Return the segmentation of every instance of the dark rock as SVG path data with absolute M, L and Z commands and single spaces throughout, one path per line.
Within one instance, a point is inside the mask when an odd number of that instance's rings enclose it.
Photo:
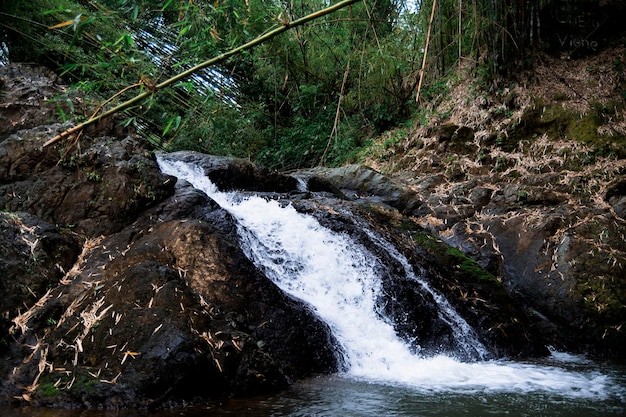
M 472 202 L 477 209 L 480 209 L 485 206 L 491 201 L 491 197 L 494 191 L 493 189 L 486 187 L 476 187 L 472 189 L 469 197 Z
M 473 259 L 427 232 L 416 223 L 387 210 L 369 207 L 370 214 L 375 217 L 369 221 L 378 225 L 378 230 L 404 254 L 412 265 L 414 270 L 426 280 L 447 299 L 476 332 L 490 354 L 496 357 L 529 357 L 546 355 L 545 335 L 542 329 L 542 323 L 525 311 L 522 304 L 515 300 L 496 277 L 484 269 Z M 456 352 L 463 352 L 457 341 L 449 341 L 440 346 L 451 348 Z M 405 315 L 412 311 L 413 305 L 408 303 L 405 307 Z M 418 321 L 412 324 L 419 330 L 420 325 Z M 416 290 L 414 284 L 412 291 Z
M 51 71 L 43 67 L 24 64 L 13 64 L 0 67 L 0 121 L 0 138 L 22 129 L 27 129 L 51 123 L 57 116 L 57 106 L 69 113 L 68 104 L 63 99 L 53 100 L 65 91 L 65 87 L 61 85 L 57 76 Z
M 614 199 L 613 208 L 617 216 L 621 217 L 622 219 L 626 219 L 626 196 L 625 196 L 618 199 Z
M 18 314 L 37 302 L 50 288 L 54 287 L 65 274 L 73 265 L 79 252 L 79 244 L 73 237 L 66 233 L 62 233 L 53 226 L 27 213 L 0 213 L 0 295 L 0 353 L 4 352 L 11 338 L 9 334 L 11 322 Z
M 398 184 L 389 178 L 367 167 L 359 165 L 348 165 L 340 168 L 318 168 L 299 172 L 298 175 L 311 178 L 314 184 L 323 181 L 330 183 L 333 190 L 340 190 L 343 196 L 353 200 L 359 199 L 388 204 L 406 214 L 410 214 L 421 209 L 422 202 L 413 191 Z
M 12 129 L 0 141 L 0 227 L 3 233 L 0 290 L 8 296 L 1 300 L 0 343 L 0 399 L 21 398 L 31 404 L 98 407 L 136 407 L 178 404 L 198 398 L 214 398 L 272 392 L 285 387 L 292 379 L 340 369 L 330 330 L 301 303 L 285 295 L 253 266 L 237 245 L 236 228 L 232 218 L 215 203 L 183 182 L 175 189 L 176 179 L 160 173 L 152 155 L 131 136 L 81 136 L 79 146 L 41 146 L 69 125 L 42 125 L 40 119 L 35 127 L 25 130 Z M 226 188 L 245 186 L 252 190 L 295 191 L 297 179 L 259 168 L 243 161 L 215 158 L 206 160 L 217 181 Z M 11 89 L 6 95 L 5 109 L 20 109 L 11 97 L 22 96 Z M 41 85 L 58 94 L 64 90 L 53 81 L 41 80 Z M 35 94 L 25 83 L 15 87 Z M 41 105 L 43 92 L 33 102 Z
M 52 71 L 44 67 L 22 63 L 13 63 L 5 66 L 0 66 L 0 121 L 0 139 L 17 131 L 51 124 L 74 115 L 89 117 L 94 112 L 84 105 L 84 100 L 74 91 L 69 95 L 67 86 L 63 85 L 59 77 Z M 85 129 L 83 134 L 102 136 L 108 135 L 125 136 L 129 133 L 121 128 L 115 116 L 98 122 Z
M 431 235 L 413 221 L 387 205 L 368 201 L 343 201 L 331 198 L 293 203 L 296 209 L 314 216 L 327 228 L 350 236 L 361 244 L 381 261 L 381 268 L 378 272 L 383 278 L 383 295 L 379 301 L 380 312 L 391 319 L 398 334 L 417 352 L 423 355 L 449 354 L 464 359 L 477 359 L 476 352 L 462 345 L 463 340 L 455 337 L 456 329 L 441 319 L 439 308 L 432 295 L 417 280 L 422 279 L 451 302 L 464 319 L 474 328 L 487 350 L 486 356 L 533 357 L 547 354 L 544 325 L 538 318 L 527 313 L 522 306 L 510 296 L 500 282 L 471 258 Z M 373 240 L 364 228 L 371 230 L 398 249 L 407 259 L 411 266 L 409 270 L 388 252 L 388 248 Z
M 203 155 L 193 152 L 182 151 L 171 154 L 175 159 L 187 162 L 197 162 L 205 171 L 212 182 L 222 191 L 235 190 L 285 192 L 296 191 L 298 186 L 297 181 L 294 177 L 281 174 L 255 165 L 248 161 L 239 158 L 219 157 L 214 156 L 207 158 Z
M 495 242 L 493 234 L 488 231 L 480 224 L 465 220 L 453 225 L 451 229 L 451 234 L 446 235 L 445 241 L 452 246 L 470 257 L 477 262 L 479 266 L 496 277 L 504 275 L 504 259 L 500 251 Z
M 10 211 L 26 211 L 54 224 L 69 228 L 91 237 L 115 232 L 134 220 L 140 212 L 173 192 L 174 181 L 160 173 L 153 158 L 131 137 L 121 139 L 106 137 L 96 139 L 86 138 L 82 139 L 82 151 L 73 147 L 66 155 L 60 146 L 42 147 L 44 142 L 61 129 L 62 125 L 49 125 L 15 133 L 0 142 L 0 165 L 5 168 L 0 174 L 0 207 Z
M 622 179 L 617 179 L 614 183 L 610 185 L 605 195 L 605 199 L 613 208 L 617 216 L 621 217 L 622 219 L 626 219 L 626 178 L 620 178 Z

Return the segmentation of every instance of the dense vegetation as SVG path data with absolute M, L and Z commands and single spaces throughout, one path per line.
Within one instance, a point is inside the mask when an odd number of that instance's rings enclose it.
M 243 157 L 280 169 L 349 162 L 369 139 L 392 127 L 399 126 L 426 109 L 419 104 L 430 101 L 445 92 L 446 78 L 454 75 L 460 65 L 470 68 L 485 86 L 489 86 L 498 74 L 522 65 L 533 40 L 538 8 L 548 1 L 434 0 L 364 0 L 326 17 L 301 26 L 185 80 L 125 112 L 123 123 L 134 126 L 154 146 L 168 150 L 185 149 Z M 217 56 L 280 25 L 327 6 L 327 1 L 201 0 L 0 0 L 0 37 L 3 47 L 0 58 L 6 62 L 32 62 L 44 64 L 59 72 L 83 96 L 92 101 L 93 110 L 109 107 L 209 58 Z

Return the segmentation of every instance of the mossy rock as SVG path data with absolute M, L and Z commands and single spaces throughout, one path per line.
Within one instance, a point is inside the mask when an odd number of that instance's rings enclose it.
M 409 262 L 435 290 L 441 293 L 456 310 L 480 335 L 486 346 L 497 356 L 517 357 L 540 356 L 547 354 L 544 331 L 537 319 L 529 316 L 521 304 L 511 297 L 498 279 L 479 265 L 475 260 L 430 233 L 410 218 L 382 205 L 370 204 L 365 206 L 365 217 L 369 217 L 372 224 L 383 226 L 386 238 L 392 240 L 396 248 L 406 256 Z
M 81 368 L 76 368 L 73 372 L 59 371 L 54 371 L 48 374 L 42 376 L 34 393 L 41 404 L 56 404 L 69 403 L 73 399 L 80 398 L 85 395 L 92 396 L 101 390 L 97 387 L 105 384 L 99 380 L 97 376 L 98 371 L 94 369 L 94 373 L 90 374 Z
M 420 226 L 395 210 L 387 209 L 383 206 L 370 203 L 367 207 L 368 214 L 372 216 L 378 224 L 386 224 L 397 230 L 404 231 L 412 243 L 423 252 L 425 256 L 435 264 L 444 267 L 453 272 L 455 278 L 467 283 L 477 283 L 494 285 L 496 287 L 502 288 L 500 281 L 494 276 L 483 268 L 474 260 L 459 250 L 451 246 L 424 229 Z
M 414 241 L 432 257 L 438 265 L 445 265 L 450 269 L 459 271 L 456 275 L 466 282 L 471 283 L 480 283 L 494 285 L 500 287 L 501 283 L 496 277 L 484 269 L 474 260 L 459 250 L 451 246 L 434 236 L 425 231 L 414 231 L 411 235 Z
M 434 128 L 431 133 L 433 136 L 438 138 L 439 143 L 444 144 L 448 152 L 461 154 L 462 155 L 472 155 L 476 153 L 478 149 L 474 142 L 475 131 L 466 126 L 459 126 L 455 124 L 447 123 Z
M 570 140 L 584 143 L 593 149 L 593 156 L 614 156 L 620 158 L 626 157 L 626 137 L 616 132 L 610 135 L 599 134 L 599 127 L 607 125 L 613 119 L 623 112 L 624 104 L 612 101 L 605 104 L 597 102 L 592 103 L 590 111 L 582 114 L 565 109 L 560 103 L 545 104 L 542 100 L 537 100 L 533 106 L 524 113 L 519 124 L 505 137 L 500 138 L 497 145 L 505 151 L 512 151 L 516 149 L 521 141 L 531 141 L 545 134 L 552 140 Z

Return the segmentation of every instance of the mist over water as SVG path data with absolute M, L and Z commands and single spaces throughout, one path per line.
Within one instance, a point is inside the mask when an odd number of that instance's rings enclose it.
M 385 387 L 383 391 L 395 392 L 389 398 L 408 392 L 416 398 L 432 398 L 433 394 L 460 397 L 523 395 L 553 403 L 577 401 L 596 403 L 606 401 L 616 405 L 618 412 L 623 411 L 625 390 L 623 379 L 619 381 L 583 358 L 557 352 L 541 363 L 533 363 L 498 360 L 483 360 L 464 362 L 448 356 L 425 358 L 413 353 L 407 344 L 396 335 L 392 323 L 376 311 L 376 299 L 381 290 L 380 272 L 383 265 L 374 255 L 346 236 L 324 228 L 312 217 L 299 213 L 292 207 L 258 197 L 243 198 L 235 193 L 220 193 L 198 167 L 160 157 L 159 162 L 162 171 L 188 181 L 196 188 L 206 193 L 237 219 L 242 248 L 253 262 L 284 291 L 308 304 L 329 326 L 342 347 L 345 371 L 332 378 L 339 378 L 349 387 Z M 464 321 L 459 317 L 460 337 L 472 338 L 471 329 L 462 329 Z M 442 299 L 442 308 L 449 310 L 449 305 Z M 446 311 L 456 321 L 454 311 Z M 276 415 L 311 415 L 307 414 L 271 414 Z

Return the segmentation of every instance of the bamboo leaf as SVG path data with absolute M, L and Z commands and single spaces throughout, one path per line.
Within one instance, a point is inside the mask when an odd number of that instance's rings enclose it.
M 214 40 L 218 40 L 220 41 L 224 40 L 219 36 L 219 34 L 215 28 L 213 27 L 211 27 L 210 31 L 210 35 Z
M 185 35 L 188 32 L 192 29 L 192 25 L 186 25 L 188 26 L 184 26 L 179 32 L 178 37 L 179 39 Z
M 165 3 L 161 9 L 161 11 L 164 11 L 171 6 L 173 0 L 167 0 L 167 2 Z
M 179 114 L 178 116 L 172 117 L 168 122 L 162 134 L 164 136 L 173 128 L 174 131 L 178 129 L 180 126 L 182 118 Z
M 121 121 L 121 126 L 123 127 L 127 127 L 132 124 L 136 122 L 136 117 L 133 116 L 133 117 L 126 118 L 122 123 Z
M 285 22 L 252 40 L 244 44 L 230 50 L 218 56 L 203 62 L 164 81 L 109 110 L 91 118 L 86 121 L 71 128 L 48 140 L 43 146 L 48 146 L 83 129 L 87 126 L 144 101 L 148 98 L 153 96 L 156 92 L 180 81 L 194 74 L 203 69 L 224 61 L 231 57 L 255 47 L 275 37 L 280 34 L 293 28 L 297 27 L 351 5 L 360 0 L 344 0 L 326 8 L 309 14 L 296 20 L 289 22 Z
M 74 19 L 73 19 L 51 26 L 50 26 L 47 28 L 51 30 L 54 29 L 59 29 L 59 28 L 71 25 L 75 24 L 74 23 Z

